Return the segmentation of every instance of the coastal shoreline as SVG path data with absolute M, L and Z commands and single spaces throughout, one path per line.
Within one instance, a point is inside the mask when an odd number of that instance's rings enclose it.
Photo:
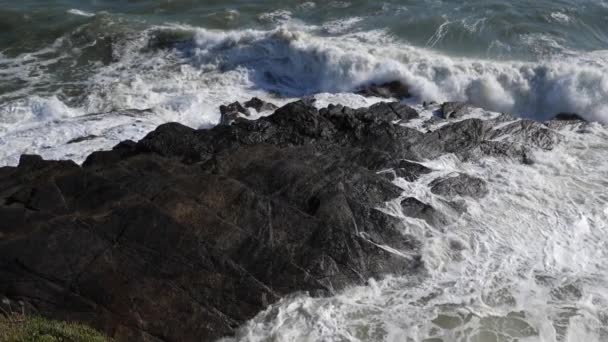
M 81 166 L 71 161 L 46 161 L 37 156 L 22 155 L 18 167 L 0 167 L 0 270 L 2 303 L 19 303 L 29 312 L 54 318 L 87 323 L 119 341 L 190 341 L 211 340 L 234 334 L 236 329 L 268 306 L 293 293 L 304 291 L 314 296 L 324 296 L 389 275 L 425 278 L 426 268 L 421 256 L 421 241 L 413 235 L 403 234 L 405 222 L 399 216 L 410 216 L 436 228 L 447 224 L 446 208 L 456 213 L 468 211 L 459 198 L 482 200 L 488 193 L 488 180 L 465 174 L 451 174 L 429 182 L 430 191 L 446 201 L 441 210 L 421 201 L 398 184 L 413 181 L 433 172 L 425 163 L 449 153 L 465 161 L 489 157 L 533 165 L 533 150 L 552 150 L 560 141 L 559 129 L 583 129 L 588 124 L 574 117 L 560 117 L 568 120 L 541 122 L 485 112 L 462 103 L 428 104 L 434 108 L 432 117 L 421 118 L 418 111 L 400 102 L 380 102 L 368 108 L 354 109 L 342 106 L 314 107 L 310 98 L 279 107 L 273 114 L 253 120 L 238 117 L 245 108 L 233 104 L 222 109 L 226 121 L 215 128 L 197 130 L 175 123 L 163 124 L 138 142 L 124 141 L 109 151 L 93 152 Z M 261 101 L 249 101 L 252 106 L 272 106 Z M 464 246 L 454 243 L 456 253 Z

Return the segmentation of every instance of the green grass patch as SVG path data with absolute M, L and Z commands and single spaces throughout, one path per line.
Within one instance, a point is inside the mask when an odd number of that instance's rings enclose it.
M 80 324 L 49 320 L 44 318 L 38 317 L 26 316 L 19 314 L 13 314 L 7 317 L 0 315 L 0 341 L 3 342 L 109 342 L 112 340 L 90 328 Z

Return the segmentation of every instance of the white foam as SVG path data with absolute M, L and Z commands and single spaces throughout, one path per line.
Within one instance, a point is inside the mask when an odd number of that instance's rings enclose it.
M 576 112 L 592 120 L 607 122 L 608 66 L 605 62 L 607 52 L 597 52 L 580 56 L 548 60 L 541 63 L 501 62 L 456 58 L 439 55 L 431 51 L 413 47 L 396 42 L 382 31 L 372 31 L 347 34 L 336 37 L 318 37 L 312 32 L 280 28 L 271 32 L 255 31 L 246 31 L 216 34 L 210 40 L 208 31 L 201 31 L 204 42 L 214 41 L 213 46 L 234 46 L 238 48 L 221 51 L 226 65 L 241 65 L 260 74 L 271 75 L 278 84 L 266 84 L 261 80 L 260 86 L 272 91 L 284 92 L 295 96 L 318 92 L 346 92 L 365 82 L 400 79 L 411 86 L 412 92 L 420 100 L 464 100 L 491 110 L 512 112 L 542 118 L 564 111 Z
M 572 20 L 568 15 L 562 12 L 552 12 L 550 15 L 551 18 L 559 22 L 566 23 L 570 23 Z
M 75 9 L 71 9 L 67 11 L 67 13 L 79 16 L 90 17 L 96 16 L 95 15 L 95 14 L 90 12 L 82 11 L 84 10 Z
M 322 25 L 323 29 L 328 33 L 333 34 L 339 34 L 348 32 L 352 30 L 355 25 L 364 19 L 360 17 L 350 17 L 352 18 L 334 20 L 326 23 Z
M 0 136 L 0 160 L 6 165 L 16 165 L 21 154 L 38 154 L 47 159 L 71 159 L 78 163 L 82 163 L 90 153 L 100 150 L 108 150 L 120 142 L 129 139 L 136 141 L 142 138 L 159 125 L 166 121 L 161 118 L 153 115 L 141 113 L 134 117 L 131 113 L 119 112 L 71 118 L 65 118 L 60 121 L 48 121 L 36 124 L 24 125 L 18 129 L 14 129 L 4 132 Z M 78 138 L 87 138 L 80 142 L 70 142 Z
M 290 21 L 292 17 L 292 12 L 287 10 L 277 10 L 275 11 L 261 14 L 258 17 L 259 20 L 265 22 L 277 23 L 286 22 Z
M 211 127 L 219 121 L 218 105 L 245 100 L 257 96 L 280 105 L 297 97 L 318 94 L 338 103 L 364 105 L 368 101 L 348 93 L 359 86 L 372 82 L 378 83 L 398 79 L 409 85 L 415 102 L 456 100 L 467 101 L 490 110 L 509 112 L 543 119 L 559 112 L 576 112 L 588 119 L 608 122 L 608 51 L 603 51 L 541 62 L 501 62 L 450 57 L 400 42 L 383 30 L 363 31 L 327 37 L 319 34 L 324 28 L 291 21 L 273 30 L 216 31 L 181 25 L 155 27 L 129 39 L 113 49 L 115 63 L 100 67 L 85 85 L 88 94 L 81 104 L 66 106 L 55 96 L 25 95 L 34 88 L 42 88 L 54 79 L 44 71 L 67 56 L 61 54 L 61 41 L 38 52 L 0 61 L 13 71 L 0 74 L 0 79 L 19 77 L 32 86 L 1 96 L 4 103 L 0 108 L 0 136 L 11 130 L 27 129 L 50 120 L 58 121 L 56 128 L 61 131 L 61 120 L 86 114 L 128 109 L 151 109 L 156 117 L 152 122 L 177 121 L 193 127 Z M 194 41 L 174 49 L 162 49 L 146 52 L 150 38 L 159 30 L 187 31 L 194 35 Z M 2 156 L 16 155 L 25 151 L 35 153 L 40 150 L 23 134 L 19 144 L 13 144 L 2 151 Z M 41 59 L 49 51 L 58 56 L 52 60 Z M 62 136 L 48 146 L 60 145 L 66 139 Z M 11 161 L 0 158 L 0 164 L 13 163 L 14 157 Z

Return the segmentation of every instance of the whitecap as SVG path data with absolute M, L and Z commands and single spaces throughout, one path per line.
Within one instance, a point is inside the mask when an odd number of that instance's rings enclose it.
M 95 16 L 95 14 L 90 12 L 82 11 L 84 10 L 75 9 L 71 9 L 66 12 L 69 14 L 76 15 L 78 16 L 91 17 Z
M 550 15 L 551 18 L 556 21 L 563 23 L 570 23 L 572 20 L 573 19 L 566 14 L 562 12 L 552 12 Z
M 360 17 L 350 17 L 352 18 L 334 20 L 326 23 L 322 25 L 323 29 L 330 34 L 341 34 L 345 33 L 349 31 L 364 19 Z
M 218 106 L 236 101 L 244 101 L 255 96 L 280 105 L 302 96 L 318 95 L 323 103 L 335 102 L 358 107 L 370 103 L 350 92 L 365 84 L 399 80 L 408 85 L 414 102 L 430 101 L 441 102 L 451 100 L 467 101 L 490 110 L 508 112 L 544 120 L 559 112 L 574 112 L 590 120 L 608 122 L 608 51 L 536 62 L 498 61 L 449 57 L 430 50 L 412 46 L 396 39 L 384 30 L 363 31 L 327 36 L 320 35 L 322 27 L 296 25 L 292 23 L 268 31 L 255 30 L 216 31 L 181 25 L 155 27 L 122 43 L 115 63 L 99 67 L 86 86 L 87 95 L 82 102 L 68 105 L 53 96 L 26 96 L 18 92 L 6 97 L 0 111 L 0 138 L 9 139 L 8 131 L 35 127 L 53 121 L 61 132 L 61 122 L 85 117 L 89 113 L 109 112 L 133 108 L 142 110 L 151 109 L 152 116 L 141 120 L 150 129 L 161 122 L 176 121 L 194 127 L 211 127 L 220 121 Z M 158 30 L 192 31 L 192 39 L 173 49 L 160 49 L 143 53 Z M 15 142 L 0 158 L 2 164 L 15 162 L 6 156 L 26 151 L 43 153 L 41 144 L 33 144 L 34 135 L 9 136 Z M 8 61 L 15 71 L 35 66 L 36 52 L 29 56 L 19 56 L 20 60 L 29 58 L 27 63 Z M 58 136 L 55 145 L 61 145 L 68 136 Z M 90 151 L 85 143 L 79 144 L 85 154 Z M 109 126 L 113 125 L 109 120 L 104 122 Z
M 276 10 L 276 11 L 265 13 L 260 14 L 258 17 L 259 20 L 263 22 L 277 23 L 290 21 L 292 17 L 292 12 L 287 10 Z

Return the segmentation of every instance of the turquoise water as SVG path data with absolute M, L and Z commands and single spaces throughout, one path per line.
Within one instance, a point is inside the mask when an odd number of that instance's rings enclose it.
M 289 17 L 310 24 L 319 25 L 333 20 L 359 18 L 355 28 L 364 30 L 385 28 L 398 37 L 417 46 L 430 46 L 443 52 L 463 55 L 508 58 L 539 58 L 551 54 L 569 51 L 590 51 L 607 48 L 608 44 L 608 4 L 602 0 L 518 1 L 439 1 L 435 0 L 419 1 L 332 1 L 322 2 L 286 1 L 194 1 L 190 0 L 152 1 L 54 1 L 27 0 L 25 1 L 0 1 L 1 34 L 0 49 L 15 52 L 34 50 L 85 23 L 87 19 L 65 13 L 72 8 L 91 13 L 104 13 L 124 22 L 125 26 L 139 27 L 169 22 L 217 29 L 270 28 L 277 24 L 267 14 L 279 11 L 289 12 Z

